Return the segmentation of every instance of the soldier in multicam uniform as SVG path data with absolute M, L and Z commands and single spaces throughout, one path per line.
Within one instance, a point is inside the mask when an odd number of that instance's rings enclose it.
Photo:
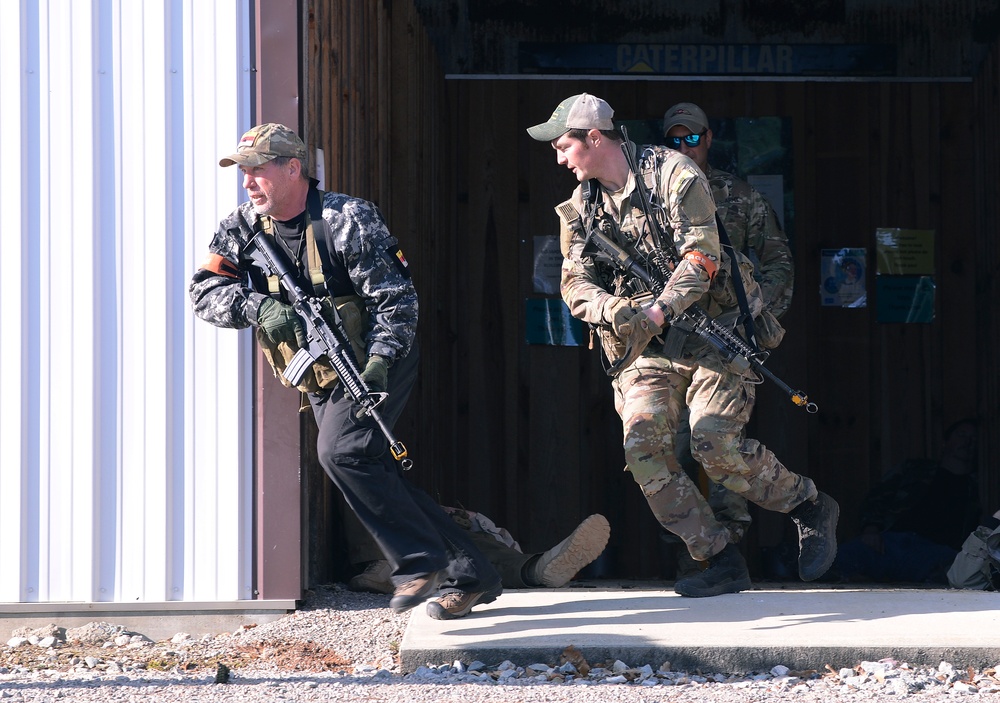
M 665 111 L 663 126 L 666 146 L 679 151 L 692 160 L 707 177 L 719 216 L 734 248 L 744 254 L 753 262 L 755 278 L 760 286 L 764 306 L 776 319 L 780 319 L 790 306 L 794 281 L 794 264 L 787 238 L 772 208 L 765 198 L 748 183 L 732 174 L 712 167 L 708 160 L 713 134 L 704 111 L 693 103 L 681 102 Z M 718 520 L 727 526 L 735 541 L 741 540 L 752 520 L 743 497 L 713 482 L 709 485 L 709 502 Z M 687 442 L 678 441 L 678 450 L 690 473 L 697 470 L 697 464 L 691 459 Z M 750 456 L 757 451 L 757 441 L 749 438 L 740 449 Z M 759 325 L 769 318 L 758 318 Z
M 398 418 L 416 380 L 419 355 L 416 342 L 418 300 L 404 257 L 374 204 L 342 194 L 321 191 L 308 175 L 306 146 L 290 128 L 271 122 L 251 129 L 241 139 L 236 153 L 219 160 L 222 167 L 239 164 L 249 199 L 221 222 L 210 245 L 208 259 L 192 278 L 189 291 L 196 315 L 218 327 L 238 328 L 255 327 L 257 338 L 278 374 L 305 339 L 302 322 L 274 281 L 268 281 L 247 256 L 247 243 L 253 235 L 273 237 L 295 265 L 306 293 L 323 297 L 337 308 L 363 368 L 362 378 L 374 392 L 389 392 L 379 411 L 390 428 Z M 500 577 L 459 526 L 428 495 L 403 478 L 388 449 L 388 442 L 371 417 L 358 418 L 359 409 L 338 386 L 336 376 L 317 363 L 299 388 L 308 395 L 318 426 L 317 452 L 320 463 L 365 528 L 369 530 L 392 565 L 394 592 L 390 606 L 400 613 L 438 594 L 426 605 L 429 616 L 440 619 L 465 616 L 475 604 L 493 601 L 501 592 Z
M 794 261 L 784 232 L 773 209 L 764 197 L 747 182 L 727 172 L 712 167 L 707 160 L 713 137 L 706 114 L 694 103 L 678 103 L 665 112 L 663 128 L 667 146 L 680 152 L 694 161 L 708 180 L 716 206 L 734 248 L 745 253 L 754 263 L 756 277 L 762 290 L 764 306 L 779 320 L 790 306 L 794 281 Z
M 764 508 L 790 514 L 799 529 L 799 574 L 806 581 L 821 577 L 836 556 L 836 525 L 840 507 L 808 478 L 789 471 L 761 444 L 752 457 L 740 454 L 741 434 L 753 408 L 755 384 L 727 367 L 717 353 L 670 323 L 695 302 L 715 316 L 738 310 L 727 254 L 723 254 L 715 221 L 715 207 L 705 175 L 682 153 L 657 146 L 641 150 L 641 170 L 668 240 L 657 246 L 643 224 L 645 216 L 635 194 L 637 185 L 612 122 L 613 110 L 605 101 L 585 93 L 565 99 L 547 121 L 527 129 L 533 139 L 549 142 L 557 153 L 557 162 L 573 171 L 581 184 L 570 200 L 556 208 L 560 216 L 563 261 L 561 294 L 572 314 L 596 328 L 612 365 L 616 408 L 623 421 L 626 468 L 632 473 L 659 524 L 685 541 L 692 558 L 708 563 L 705 569 L 675 582 L 675 592 L 694 597 L 741 591 L 751 586 L 744 558 L 674 454 L 675 434 L 684 411 L 689 412 L 692 431 L 692 452 L 709 477 Z M 625 296 L 617 270 L 587 249 L 586 225 L 596 221 L 596 226 L 621 245 L 633 246 L 652 256 L 660 248 L 673 247 L 680 260 L 657 299 L 640 307 Z M 760 313 L 759 288 L 749 276 L 748 296 L 756 299 L 753 308 Z M 666 330 L 667 344 L 649 343 Z M 676 331 L 682 344 L 673 347 L 671 337 Z M 584 185 L 595 195 L 586 200 Z M 635 144 L 626 146 L 639 156 Z

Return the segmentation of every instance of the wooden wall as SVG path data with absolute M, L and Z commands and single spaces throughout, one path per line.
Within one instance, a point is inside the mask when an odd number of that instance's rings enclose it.
M 325 188 L 369 199 L 381 208 L 394 235 L 398 238 L 422 294 L 437 280 L 448 277 L 447 238 L 441 232 L 454 179 L 441 161 L 449 151 L 444 78 L 412 2 L 316 0 L 307 4 L 305 21 L 303 109 L 307 145 L 325 150 Z M 340 517 L 346 506 L 315 460 L 316 427 L 310 412 L 302 415 L 302 457 L 303 533 L 308 535 L 303 561 L 308 574 L 307 583 L 324 583 L 350 576 Z M 440 432 L 435 420 L 437 398 L 423 389 L 437 377 L 435 339 L 426 333 L 427 321 L 436 315 L 433 294 L 421 295 L 421 342 L 423 346 L 422 377 L 395 432 L 415 460 L 414 479 L 428 488 L 448 479 L 450 469 L 434 457 L 453 455 L 453 440 L 449 432 Z
M 421 379 L 397 431 L 416 462 L 410 477 L 443 503 L 482 511 L 510 529 L 527 550 L 542 550 L 557 542 L 588 514 L 601 511 L 612 521 L 612 540 L 602 571 L 617 577 L 655 577 L 663 573 L 657 527 L 629 474 L 622 472 L 621 430 L 596 350 L 525 344 L 525 299 L 533 296 L 533 237 L 557 232 L 553 206 L 568 196 L 576 180 L 555 164 L 554 151 L 526 136 L 525 127 L 544 120 L 563 97 L 586 90 L 607 99 L 623 119 L 657 118 L 674 102 L 691 99 L 715 117 L 788 116 L 793 125 L 797 284 L 785 341 L 768 365 L 820 405 L 819 415 L 806 415 L 771 386 L 761 387 L 752 431 L 793 469 L 814 477 L 844 507 L 842 538 L 855 530 L 859 500 L 883 471 L 906 457 L 936 455 L 944 426 L 960 417 L 995 411 L 996 384 L 987 385 L 992 401 L 982 402 L 978 374 L 995 374 L 986 355 L 973 364 L 969 331 L 976 328 L 976 305 L 996 266 L 995 244 L 972 245 L 973 233 L 997 230 L 996 158 L 978 158 L 972 83 L 824 83 L 445 80 L 410 2 L 315 2 L 308 17 L 306 120 L 309 142 L 325 147 L 327 186 L 377 201 L 410 261 L 421 298 Z M 873 262 L 876 227 L 931 228 L 937 233 L 936 316 L 931 325 L 878 324 L 873 308 L 846 310 L 819 306 L 819 251 L 825 248 L 866 247 Z M 305 468 L 312 582 L 345 577 L 336 500 L 318 468 Z M 760 511 L 746 550 L 757 570 L 757 548 L 778 542 L 788 519 Z M 976 83 L 977 114 L 996 115 L 996 53 L 990 79 Z M 309 465 L 312 427 L 304 419 L 303 460 Z M 1000 502 L 997 479 L 989 479 L 990 502 Z M 977 186 L 974 166 L 994 177 Z M 979 198 L 992 199 L 984 222 Z
M 975 331 L 963 330 L 962 337 L 975 342 L 978 382 L 967 392 L 975 392 L 983 428 L 980 437 L 981 476 L 987 510 L 993 512 L 1000 508 L 1000 472 L 996 468 L 1000 450 L 1000 367 L 996 360 L 1000 342 L 1000 317 L 992 305 L 1000 295 L 1000 157 L 1000 142 L 996 137 L 998 118 L 1000 114 L 1000 43 L 996 43 L 974 84 L 975 146 L 971 165 L 975 203 L 975 262 L 970 272 L 975 278 L 973 297 L 966 304 L 975 310 Z M 963 355 L 960 363 L 971 365 L 970 355 Z
M 717 117 L 789 116 L 795 145 L 796 295 L 785 323 L 790 332 L 768 366 L 821 405 L 817 416 L 806 415 L 771 385 L 761 386 L 753 432 L 793 469 L 811 476 L 844 505 L 843 536 L 855 531 L 859 499 L 884 470 L 908 457 L 936 455 L 944 427 L 955 419 L 978 414 L 974 366 L 955 361 L 970 353 L 963 331 L 974 328 L 974 256 L 966 237 L 976 226 L 969 158 L 973 150 L 972 86 L 967 83 L 715 83 L 496 81 L 455 80 L 448 84 L 457 140 L 455 212 L 456 293 L 462 291 L 471 316 L 483 315 L 478 326 L 440 327 L 430 332 L 454 337 L 466 366 L 453 398 L 442 397 L 439 407 L 461 406 L 469 411 L 455 416 L 456 430 L 481 437 L 479 456 L 456 454 L 456 464 L 482 474 L 459 477 L 478 507 L 501 520 L 531 549 L 544 549 L 590 512 L 601 511 L 613 520 L 611 568 L 618 575 L 654 576 L 661 572 L 656 527 L 629 476 L 621 471 L 620 429 L 596 352 L 584 348 L 531 346 L 524 343 L 524 299 L 532 296 L 532 236 L 555 233 L 554 207 L 576 184 L 571 174 L 557 166 L 550 146 L 530 141 L 523 129 L 544 119 L 563 97 L 585 90 L 606 98 L 622 119 L 657 118 L 675 101 L 692 100 Z M 879 226 L 936 230 L 937 306 L 933 324 L 879 324 L 874 308 L 844 309 L 819 306 L 821 249 L 863 246 L 874 263 L 874 232 Z M 748 552 L 780 540 L 788 519 L 760 511 Z M 869 292 L 875 287 L 874 264 L 868 274 Z

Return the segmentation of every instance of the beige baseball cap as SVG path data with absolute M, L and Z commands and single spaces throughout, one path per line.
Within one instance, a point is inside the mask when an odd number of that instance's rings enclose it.
M 535 140 L 550 142 L 572 129 L 583 129 L 614 130 L 612 118 L 615 112 L 608 103 L 602 99 L 586 93 L 582 93 L 563 100 L 555 109 L 548 121 L 528 128 L 527 132 Z
M 275 158 L 282 157 L 291 157 L 306 161 L 306 149 L 304 144 L 295 132 L 284 125 L 276 123 L 266 123 L 252 128 L 242 135 L 236 152 L 219 160 L 219 166 L 226 167 L 236 164 L 243 166 L 260 166 Z
M 692 103 L 686 102 L 673 105 L 664 115 L 663 130 L 664 136 L 673 126 L 682 125 L 690 129 L 693 134 L 700 134 L 709 128 L 707 115 L 701 108 Z

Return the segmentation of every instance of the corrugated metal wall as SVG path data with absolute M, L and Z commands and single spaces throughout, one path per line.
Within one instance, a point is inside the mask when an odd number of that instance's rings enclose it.
M 217 168 L 217 155 L 232 148 L 249 119 L 249 0 L 203 3 L 192 0 L 95 0 L 88 2 L 17 0 L 0 4 L 0 158 L 0 192 L 4 192 L 0 292 L 0 594 L 3 602 L 227 600 L 252 599 L 250 396 L 250 336 L 196 322 L 188 303 L 186 284 L 204 254 L 216 222 L 236 205 L 241 193 L 238 173 Z

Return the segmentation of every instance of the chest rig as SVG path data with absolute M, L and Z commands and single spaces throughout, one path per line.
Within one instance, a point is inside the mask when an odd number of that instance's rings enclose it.
M 633 178 L 642 178 L 643 188 L 637 183 L 629 195 L 618 200 L 613 193 L 603 197 L 600 186 L 595 178 L 582 184 L 583 217 L 585 228 L 594 227 L 626 249 L 637 252 L 648 264 L 656 267 L 663 280 L 668 279 L 673 267 L 670 260 L 677 258 L 673 241 L 664 241 L 674 233 L 667 220 L 662 203 L 653 195 L 658 189 L 660 159 L 652 147 L 647 147 L 640 156 L 638 175 L 633 172 Z M 636 278 L 623 275 L 619 268 L 598 256 L 594 258 L 599 274 L 607 290 L 621 297 L 636 297 L 651 292 Z M 649 193 L 649 203 L 642 203 L 643 193 Z M 585 254 L 594 254 L 593 249 L 586 249 Z
M 357 363 L 363 363 L 367 356 L 366 336 L 369 330 L 369 316 L 363 299 L 355 293 L 345 267 L 331 258 L 327 244 L 330 238 L 330 225 L 322 216 L 322 204 L 319 191 L 311 187 L 307 199 L 303 251 L 306 277 L 299 276 L 300 284 L 311 286 L 312 295 L 322 300 L 324 318 L 330 325 L 340 325 L 351 344 Z M 286 342 L 275 344 L 258 329 L 257 337 L 264 355 L 278 377 L 285 386 L 292 387 L 282 373 L 298 350 L 297 345 Z M 313 364 L 297 388 L 305 394 L 336 386 L 339 378 L 326 356 L 322 354 Z M 285 299 L 285 295 L 277 276 L 266 276 L 267 294 Z M 260 216 L 261 231 L 277 242 L 280 238 L 272 218 Z M 303 400 L 301 412 L 309 405 Z
M 321 297 L 327 295 L 326 275 L 323 264 L 328 258 L 320 255 L 320 246 L 326 247 L 328 225 L 322 217 L 322 208 L 318 191 L 311 187 L 307 199 L 307 207 L 305 215 L 306 224 L 304 232 L 305 243 L 304 247 L 307 279 L 313 290 L 314 294 Z M 279 237 L 271 217 L 264 215 L 260 217 L 261 229 L 278 243 Z M 282 291 L 277 276 L 267 276 L 268 293 L 272 295 L 281 295 Z M 323 228 L 322 237 L 317 237 L 317 227 Z

